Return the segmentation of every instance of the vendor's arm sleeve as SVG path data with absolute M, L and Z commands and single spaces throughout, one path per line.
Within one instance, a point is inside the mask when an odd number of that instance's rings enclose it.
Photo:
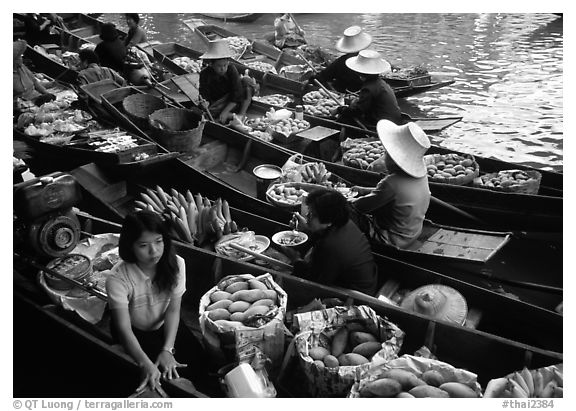
M 210 90 L 209 81 L 211 76 L 210 75 L 208 71 L 208 66 L 201 71 L 199 78 L 199 92 L 202 97 L 203 98 L 209 102 L 213 102 L 213 100 L 210 94 Z
M 177 255 L 178 270 L 177 283 L 172 293 L 172 298 L 182 297 L 186 290 L 186 269 L 185 262 L 183 258 Z
M 241 79 L 237 69 L 231 62 L 228 70 L 232 84 L 233 89 L 232 91 L 232 101 L 236 103 L 241 103 L 243 95 Z
M 394 196 L 394 191 L 385 178 L 378 183 L 378 185 L 371 193 L 356 199 L 353 204 L 357 211 L 364 213 L 369 213 L 387 204 L 393 200 Z
M 106 281 L 106 290 L 108 298 L 108 304 L 111 309 L 127 308 L 129 303 L 128 290 L 124 282 L 117 278 L 113 276 L 109 276 Z

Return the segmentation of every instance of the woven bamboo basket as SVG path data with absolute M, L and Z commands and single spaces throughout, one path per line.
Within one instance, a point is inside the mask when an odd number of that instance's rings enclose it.
M 156 111 L 149 116 L 149 124 L 153 131 L 152 135 L 160 145 L 170 151 L 186 152 L 190 152 L 198 148 L 201 142 L 203 130 L 205 122 L 202 119 L 202 115 L 194 111 L 185 109 L 175 108 L 164 108 Z
M 161 98 L 151 95 L 143 93 L 137 93 L 139 94 L 134 94 L 127 97 L 122 101 L 123 108 L 130 120 L 134 122 L 139 127 L 148 127 L 148 116 L 160 109 L 166 108 L 166 104 Z

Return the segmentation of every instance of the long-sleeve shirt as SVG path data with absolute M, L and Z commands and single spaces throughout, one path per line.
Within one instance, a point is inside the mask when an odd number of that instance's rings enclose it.
M 218 75 L 211 66 L 207 66 L 201 71 L 199 81 L 199 91 L 202 97 L 212 104 L 228 94 L 231 102 L 240 103 L 242 99 L 242 87 L 239 73 L 234 65 L 230 63 L 228 66 L 227 72 L 222 76 Z
M 121 86 L 126 86 L 126 80 L 115 71 L 113 69 L 106 67 L 102 67 L 94 63 L 92 63 L 85 69 L 79 72 L 78 81 L 80 85 L 90 84 L 91 83 L 107 79 L 111 79 L 117 83 Z
M 384 80 L 375 76 L 365 82 L 360 90 L 358 99 L 349 106 L 343 110 L 343 115 L 349 115 L 357 117 L 365 123 L 371 125 L 375 125 L 379 120 L 384 119 L 390 120 L 396 124 L 402 124 L 402 114 L 393 90 Z
M 335 90 L 340 92 L 344 92 L 347 90 L 355 92 L 361 89 L 362 85 L 362 81 L 359 76 L 358 73 L 348 67 L 345 63 L 348 58 L 356 56 L 358 53 L 348 53 L 339 57 L 327 66 L 326 68 L 316 75 L 316 79 L 324 84 L 331 82 Z
M 403 174 L 391 174 L 382 179 L 371 193 L 355 200 L 353 204 L 358 212 L 372 214 L 385 241 L 400 248 L 404 248 L 416 240 L 422 231 L 424 219 L 429 206 L 431 194 L 429 188 L 427 176 L 416 178 Z
M 305 260 L 300 260 L 295 263 L 294 268 L 295 274 L 322 284 L 338 286 L 356 290 L 371 295 L 375 294 L 377 286 L 377 268 L 375 264 L 368 239 L 350 219 L 344 226 L 336 228 L 332 227 L 319 238 L 315 242 L 311 251 Z

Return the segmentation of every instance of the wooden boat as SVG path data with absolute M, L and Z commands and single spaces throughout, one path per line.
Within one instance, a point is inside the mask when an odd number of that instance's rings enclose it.
M 26 49 L 23 56 L 26 63 L 33 71 L 42 72 L 57 80 L 76 85 L 78 77 L 78 71 L 65 65 L 56 58 L 51 58 L 49 52 L 45 53 L 34 47 L 27 45 Z
M 201 15 L 210 18 L 219 20 L 223 20 L 225 22 L 237 22 L 250 23 L 255 21 L 261 17 L 264 13 L 198 13 Z
M 423 346 L 427 346 L 441 360 L 449 363 L 456 367 L 468 369 L 478 375 L 478 380 L 483 387 L 490 379 L 500 377 L 525 366 L 535 368 L 563 362 L 563 355 L 481 331 L 437 321 L 421 315 L 407 312 L 360 293 L 322 285 L 252 264 L 236 260 L 199 248 L 176 242 L 177 253 L 185 259 L 188 267 L 195 267 L 187 273 L 188 292 L 184 295 L 181 317 L 186 326 L 197 325 L 199 298 L 223 274 L 250 273 L 256 276 L 269 271 L 288 295 L 288 311 L 303 306 L 315 298 L 338 298 L 351 304 L 368 306 L 400 327 L 406 333 L 401 353 L 412 353 Z M 32 321 L 27 324 L 45 324 L 56 335 L 53 330 L 60 330 L 76 344 L 66 344 L 67 349 L 79 345 L 84 353 L 82 367 L 93 365 L 91 360 L 105 358 L 104 365 L 120 372 L 126 383 L 126 369 L 131 367 L 134 376 L 136 365 L 115 346 L 110 344 L 109 327 L 100 323 L 98 328 L 70 314 L 42 304 L 42 297 L 36 288 L 33 297 L 22 292 L 19 285 L 15 283 L 15 304 L 25 312 L 35 311 L 34 315 L 26 316 Z M 89 227 L 92 234 L 119 232 L 119 226 L 110 222 L 80 214 L 84 226 Z M 280 397 L 294 395 L 287 381 L 274 381 Z M 15 262 L 23 266 L 22 273 L 29 277 L 31 271 L 36 274 L 37 269 L 15 258 Z M 194 396 L 194 392 L 179 390 L 171 396 Z M 33 276 L 28 278 L 27 288 L 37 287 Z M 170 385 L 164 384 L 167 392 Z M 211 275 L 197 275 L 203 273 Z
M 306 63 L 297 57 L 284 53 L 280 50 L 267 42 L 256 40 L 248 39 L 251 45 L 251 52 L 245 53 L 239 61 L 245 63 L 251 60 L 254 61 L 259 60 L 277 66 L 280 61 L 284 65 L 300 65 Z M 229 37 L 238 37 L 238 34 L 216 25 L 205 24 L 201 21 L 190 19 L 184 21 L 184 24 L 197 34 L 201 40 L 207 43 L 212 40 Z M 431 82 L 427 84 L 391 85 L 398 99 L 416 95 L 448 86 L 454 83 L 454 79 L 449 81 L 435 82 Z M 275 67 L 277 70 L 281 67 Z

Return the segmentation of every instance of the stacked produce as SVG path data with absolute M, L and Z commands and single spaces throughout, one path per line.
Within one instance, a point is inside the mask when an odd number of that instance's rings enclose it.
M 476 177 L 473 181 L 473 186 L 480 188 L 484 188 L 498 191 L 519 192 L 531 194 L 537 194 L 538 192 L 541 178 L 541 174 L 539 172 L 530 170 L 529 171 L 517 170 L 502 170 L 496 173 L 490 173 Z
M 417 65 L 417 66 L 402 68 L 394 68 L 391 72 L 384 75 L 385 78 L 392 79 L 402 79 L 400 80 L 408 79 L 416 77 L 424 76 L 428 76 L 429 74 L 428 70 L 422 65 Z
M 313 91 L 308 93 L 303 96 L 304 110 L 305 113 L 311 115 L 328 117 L 332 116 L 332 111 L 344 103 L 343 96 L 335 92 L 328 92 L 341 103 L 339 104 L 330 97 L 327 92 L 323 90 Z
M 231 36 L 226 38 L 230 47 L 233 51 L 235 55 L 234 58 L 239 60 L 245 52 L 251 48 L 251 44 L 247 38 L 240 36 Z
M 355 139 L 348 139 L 341 144 L 343 151 L 344 149 L 342 160 L 344 165 L 345 165 L 366 170 L 375 161 L 381 158 L 385 153 L 385 149 L 379 140 Z
M 95 151 L 110 153 L 116 153 L 133 148 L 138 147 L 138 140 L 124 132 L 117 132 L 113 130 L 109 130 L 90 139 L 87 144 L 90 146 L 95 147 Z
M 268 132 L 264 131 L 256 130 L 254 130 L 249 132 L 250 135 L 259 139 L 266 142 L 271 142 L 273 139 L 271 135 Z
M 257 131 L 266 131 L 268 127 L 272 121 L 270 118 L 266 117 L 258 117 L 256 118 L 248 119 L 245 121 L 245 125 L 246 125 Z
M 302 165 L 299 169 L 300 173 L 302 177 L 302 182 L 310 183 L 315 184 L 328 185 L 328 181 L 332 173 L 327 171 L 324 163 L 310 162 Z
M 266 194 L 268 198 L 281 205 L 290 206 L 296 206 L 302 204 L 304 197 L 308 195 L 308 192 L 299 186 L 289 183 L 273 184 L 268 190 Z
M 202 69 L 202 65 L 201 61 L 195 60 L 190 58 L 186 56 L 181 56 L 179 57 L 175 57 L 172 61 L 182 68 L 189 72 L 194 73 L 199 73 Z
M 365 372 L 351 390 L 349 396 L 354 397 L 439 398 L 481 398 L 481 388 L 476 379 L 476 375 L 468 371 L 455 368 L 451 365 L 434 359 L 405 355 L 387 363 L 373 367 Z
M 430 181 L 444 183 L 462 185 L 471 182 L 479 173 L 479 166 L 472 155 L 452 153 L 446 154 L 436 154 L 424 156 L 424 160 L 427 166 L 428 177 Z
M 310 127 L 310 123 L 305 120 L 300 120 L 292 118 L 286 118 L 270 124 L 268 128 L 268 132 L 274 137 L 275 137 L 274 133 L 278 133 L 286 137 L 296 134 L 305 130 Z
M 252 99 L 256 101 L 271 105 L 283 107 L 292 101 L 292 100 L 289 96 L 281 94 L 269 94 L 271 95 L 259 96 L 253 96 Z
M 148 210 L 163 214 L 172 222 L 177 239 L 184 242 L 200 245 L 213 238 L 218 239 L 227 234 L 238 232 L 237 224 L 231 218 L 228 202 L 219 198 L 215 201 L 210 200 L 199 193 L 194 195 L 188 190 L 184 195 L 172 188 L 169 193 L 163 190 L 160 186 L 156 186 L 156 190 L 148 188 L 140 194 L 142 200 L 135 201 L 136 210 Z
M 274 74 L 278 74 L 275 68 L 272 64 L 265 62 L 259 61 L 256 61 L 252 62 L 245 62 L 244 64 L 249 68 L 264 72 L 264 73 L 269 72 L 273 73 Z
M 525 366 L 522 370 L 511 373 L 504 377 L 491 380 L 487 385 L 484 393 L 484 397 L 489 398 L 563 398 L 563 364 L 560 364 L 533 370 L 529 370 Z

